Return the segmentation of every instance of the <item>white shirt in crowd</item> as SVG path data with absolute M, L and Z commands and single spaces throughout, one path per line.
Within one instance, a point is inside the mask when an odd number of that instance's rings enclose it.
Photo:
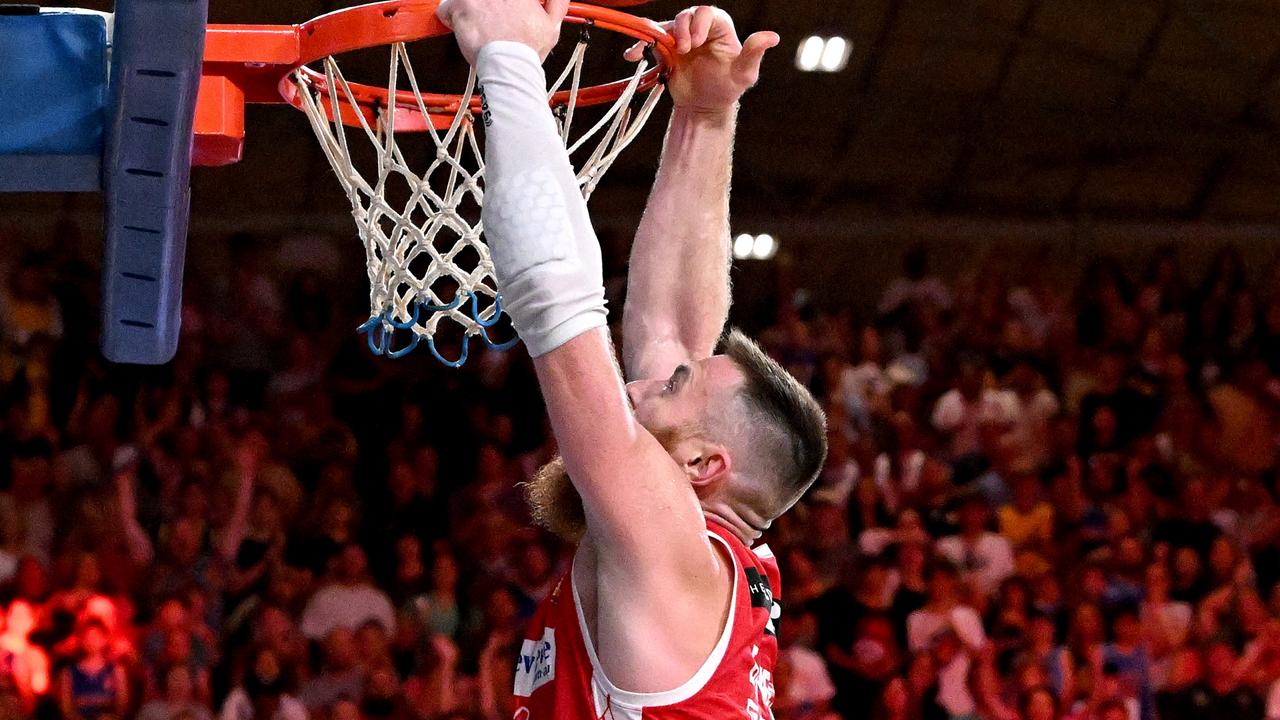
M 1020 403 L 1016 394 L 1011 391 L 995 389 L 985 389 L 978 400 L 972 402 L 966 399 L 959 389 L 954 389 L 942 395 L 935 404 L 931 419 L 932 425 L 941 432 L 951 436 L 951 451 L 953 458 L 978 452 L 982 449 L 980 431 L 984 425 L 994 425 L 1010 429 L 1017 421 L 1020 414 Z
M 800 645 L 793 645 L 781 652 L 790 669 L 790 678 L 785 690 L 785 696 L 779 699 L 779 707 L 787 709 L 802 707 L 813 707 L 830 701 L 835 697 L 836 689 L 829 675 L 823 658 L 813 650 Z
M 272 718 L 255 718 L 252 700 L 243 688 L 235 688 L 227 697 L 219 714 L 219 720 L 308 720 L 308 712 L 301 702 L 289 695 L 282 695 L 276 711 Z
M 926 651 L 931 647 L 933 640 L 947 630 L 953 630 L 966 648 L 980 648 L 986 645 L 987 640 L 981 618 L 975 609 L 966 605 L 957 605 L 948 613 L 942 614 L 923 609 L 910 613 L 907 622 L 908 646 L 912 653 Z
M 962 579 L 984 594 L 989 596 L 997 590 L 1002 582 L 1014 573 L 1015 567 L 1010 543 L 1004 536 L 990 532 L 984 532 L 975 542 L 969 543 L 961 536 L 948 536 L 939 540 L 936 547 L 938 553 L 960 568 Z
M 1025 468 L 1039 467 L 1047 457 L 1049 447 L 1048 436 L 1052 420 L 1059 414 L 1060 404 L 1053 392 L 1047 389 L 1041 389 L 1025 401 L 1015 393 L 1010 392 L 1014 402 L 1014 418 L 1008 431 L 1002 440 L 1015 454 L 1014 464 L 1018 467 Z
M 334 584 L 321 588 L 309 601 L 302 615 L 300 626 L 301 631 L 308 639 L 317 640 L 325 638 L 335 628 L 341 627 L 354 631 L 371 621 L 377 621 L 389 635 L 395 635 L 396 625 L 395 611 L 387 595 L 376 587 L 367 584 L 339 585 Z
M 942 310 L 950 309 L 953 303 L 951 292 L 940 278 L 930 276 L 918 280 L 902 277 L 894 279 L 884 293 L 877 309 L 881 315 L 892 313 L 907 304 L 931 304 Z
M 886 400 L 894 387 L 885 370 L 877 363 L 869 361 L 854 367 L 847 367 L 842 371 L 840 379 L 839 397 L 849 416 L 858 420 L 860 424 L 867 421 L 872 408 Z

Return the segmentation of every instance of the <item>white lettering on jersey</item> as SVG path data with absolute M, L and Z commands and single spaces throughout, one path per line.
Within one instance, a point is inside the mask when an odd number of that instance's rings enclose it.
M 754 688 L 754 696 L 748 699 L 746 706 L 746 713 L 749 720 L 773 720 L 772 706 L 775 693 L 772 673 L 760 666 L 757 662 L 753 662 L 749 677 Z M 755 645 L 752 649 L 753 659 L 759 654 L 759 647 Z
M 517 664 L 514 686 L 514 695 L 521 697 L 529 697 L 539 688 L 555 679 L 556 647 L 553 628 L 545 628 L 542 640 L 524 640 Z

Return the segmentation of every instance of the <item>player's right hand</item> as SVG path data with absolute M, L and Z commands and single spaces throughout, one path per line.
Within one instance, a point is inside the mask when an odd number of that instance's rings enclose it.
M 494 41 L 510 41 L 522 43 L 534 49 L 544 61 L 559 40 L 561 23 L 567 12 L 569 0 L 546 0 L 545 6 L 538 0 L 442 0 L 437 8 L 437 15 L 444 24 L 451 28 L 466 59 L 474 65 L 477 55 L 482 47 Z

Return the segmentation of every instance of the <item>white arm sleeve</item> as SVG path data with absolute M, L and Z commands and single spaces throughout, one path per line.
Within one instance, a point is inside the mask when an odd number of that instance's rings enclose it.
M 485 192 L 482 217 L 498 284 L 514 325 L 533 357 L 544 355 L 589 330 L 607 325 L 601 253 L 581 192 L 547 100 L 546 81 L 540 60 L 534 49 L 516 42 L 498 41 L 488 44 L 479 51 L 476 64 L 485 126 Z

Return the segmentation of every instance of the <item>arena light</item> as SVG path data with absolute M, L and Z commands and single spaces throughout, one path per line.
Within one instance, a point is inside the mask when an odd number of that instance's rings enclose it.
M 826 45 L 825 39 L 818 36 L 809 36 L 800 46 L 797 53 L 796 65 L 801 71 L 811 72 L 817 70 L 820 64 Z
M 757 235 L 743 233 L 737 236 L 733 243 L 733 255 L 736 260 L 769 260 L 776 256 L 779 245 L 775 237 L 770 234 L 764 233 Z
M 850 53 L 850 45 L 844 37 L 832 37 L 827 40 L 820 60 L 821 68 L 827 72 L 839 72 L 847 66 Z
M 772 259 L 777 251 L 777 244 L 775 239 L 772 235 L 766 234 L 760 234 L 754 238 L 752 253 L 752 258 L 760 260 L 765 260 Z
M 828 37 L 813 35 L 805 39 L 798 48 L 796 58 L 796 68 L 806 72 L 824 72 L 833 73 L 842 71 L 848 64 L 853 44 L 846 38 L 838 36 Z

